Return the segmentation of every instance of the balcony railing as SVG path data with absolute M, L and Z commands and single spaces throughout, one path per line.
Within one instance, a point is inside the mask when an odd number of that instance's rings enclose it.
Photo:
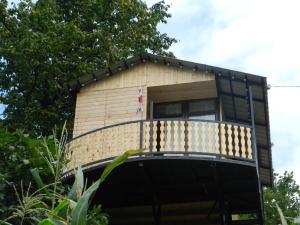
M 214 121 L 192 120 L 183 120 L 170 119 L 166 120 L 144 120 L 127 122 L 101 128 L 84 134 L 73 139 L 68 145 L 69 149 L 67 157 L 70 161 L 67 167 L 67 172 L 74 168 L 78 161 L 83 167 L 87 167 L 108 161 L 117 156 L 130 149 L 145 149 L 143 155 L 154 155 L 181 156 L 179 155 L 212 157 L 222 159 L 233 159 L 245 161 L 253 161 L 252 148 L 252 127 L 240 124 Z

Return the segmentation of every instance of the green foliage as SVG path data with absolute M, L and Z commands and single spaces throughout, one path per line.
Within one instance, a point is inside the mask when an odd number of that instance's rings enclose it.
M 93 208 L 90 214 L 88 212 L 89 204 L 95 192 L 108 176 L 114 169 L 122 164 L 127 160 L 129 156 L 137 154 L 142 152 L 144 150 L 128 150 L 123 154 L 115 159 L 106 167 L 101 176 L 101 177 L 88 188 L 85 190 L 82 182 L 83 178 L 83 172 L 80 166 L 77 169 L 75 173 L 76 177 L 72 188 L 69 194 L 65 197 L 61 196 L 60 202 L 58 204 L 49 214 L 48 218 L 41 221 L 38 225 L 49 224 L 53 224 L 58 225 L 62 224 L 81 225 L 91 224 L 96 223 L 102 225 L 106 225 L 108 220 L 106 215 L 102 213 L 100 208 L 99 206 Z M 68 196 L 76 197 L 76 200 L 69 199 Z M 74 193 L 74 190 L 76 190 L 76 195 Z M 97 214 L 99 211 L 101 214 Z
M 157 24 L 166 23 L 166 19 L 171 16 L 167 12 L 169 6 L 162 1 L 157 3 L 150 7 L 140 0 L 40 0 L 35 3 L 30 0 L 21 0 L 19 4 L 8 7 L 7 0 L 0 0 L 0 101 L 7 106 L 4 112 L 6 126 L 12 130 L 20 128 L 35 135 L 49 135 L 54 124 L 61 124 L 64 120 L 72 121 L 73 117 L 74 104 L 72 96 L 63 87 L 66 82 L 83 75 L 89 74 L 96 70 L 107 66 L 133 55 L 146 51 L 161 55 L 173 55 L 166 51 L 176 40 L 157 30 Z
M 90 211 L 88 215 L 87 222 L 87 224 L 92 225 L 108 225 L 108 215 L 102 212 L 101 206 L 94 206 Z
M 29 193 L 20 191 L 24 188 L 30 186 L 31 177 L 30 168 L 37 167 L 43 177 L 48 178 L 50 174 L 45 163 L 40 156 L 39 151 L 41 154 L 44 150 L 43 145 L 44 141 L 40 139 L 33 139 L 20 130 L 10 133 L 0 124 L 0 219 L 8 218 L 12 209 L 19 205 L 22 196 L 28 197 Z M 14 184 L 17 191 L 23 193 L 19 197 L 14 194 Z M 47 140 L 47 144 L 51 150 L 53 144 L 53 140 Z M 23 181 L 21 186 L 20 183 L 21 179 Z M 45 181 L 50 182 L 47 178 Z
M 39 222 L 39 218 L 43 216 L 48 212 L 48 208 L 46 203 L 44 201 L 46 197 L 45 194 L 43 194 L 38 191 L 31 194 L 30 193 L 30 189 L 31 185 L 29 183 L 28 190 L 24 191 L 22 183 L 21 184 L 21 191 L 20 189 L 21 196 L 14 186 L 16 195 L 18 200 L 18 205 L 12 207 L 12 212 L 13 210 L 12 216 L 11 216 L 5 219 L 8 221 L 19 221 L 19 225 L 26 224 L 35 224 Z
M 74 184 L 67 195 L 65 189 L 60 179 L 67 162 L 66 157 L 69 148 L 66 145 L 67 133 L 64 125 L 59 139 L 54 131 L 54 141 L 50 146 L 44 138 L 41 147 L 43 148 L 33 152 L 39 154 L 33 156 L 41 159 L 44 163 L 41 171 L 44 171 L 43 167 L 48 167 L 47 182 L 43 182 L 43 176 L 40 175 L 38 168 L 31 169 L 26 167 L 27 173 L 31 174 L 37 186 L 36 191 L 32 191 L 30 181 L 27 186 L 28 188 L 24 191 L 24 186 L 22 180 L 20 191 L 12 184 L 16 194 L 16 203 L 11 203 L 9 210 L 11 215 L 7 214 L 7 217 L 3 217 L 0 222 L 6 224 L 23 224 L 60 225 L 75 225 L 98 224 L 104 225 L 108 224 L 107 216 L 102 211 L 100 206 L 95 207 L 89 211 L 89 204 L 95 192 L 99 187 L 101 183 L 105 181 L 108 176 L 114 169 L 122 164 L 132 155 L 140 153 L 144 150 L 129 150 L 114 160 L 104 170 L 100 178 L 89 187 L 85 189 L 83 172 L 80 164 L 75 171 L 75 177 Z M 4 130 L 6 135 L 2 134 L 3 140 L 14 135 Z M 16 154 L 15 148 L 11 154 Z M 11 142 L 16 144 L 15 139 Z M 36 164 L 30 164 L 31 167 Z M 42 219 L 47 216 L 49 218 Z M 20 181 L 23 179 L 19 177 Z
M 293 224 L 293 218 L 300 217 L 300 192 L 299 185 L 297 185 L 293 177 L 293 172 L 285 172 L 283 176 L 279 176 L 276 174 L 274 174 L 275 180 L 273 188 L 268 188 L 264 189 L 264 194 L 265 216 L 265 224 L 268 225 L 280 224 L 281 222 L 280 218 L 284 215 L 285 218 L 290 219 L 289 224 Z M 279 216 L 277 204 L 282 211 Z

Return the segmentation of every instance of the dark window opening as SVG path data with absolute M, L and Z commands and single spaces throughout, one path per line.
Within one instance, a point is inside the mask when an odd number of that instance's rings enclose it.
M 178 118 L 189 119 L 212 120 L 212 121 L 216 120 L 216 100 L 214 99 L 208 99 L 204 100 L 195 100 L 176 102 L 154 103 L 154 113 L 153 117 L 156 119 Z

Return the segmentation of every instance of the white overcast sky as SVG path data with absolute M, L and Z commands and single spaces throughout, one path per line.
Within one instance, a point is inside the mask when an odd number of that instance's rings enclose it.
M 173 16 L 168 21 L 167 25 L 161 25 L 160 30 L 178 39 L 179 43 L 173 45 L 171 49 L 175 54 L 179 58 L 231 69 L 239 70 L 267 77 L 269 85 L 300 85 L 300 31 L 299 27 L 300 17 L 300 0 L 294 0 L 198 0 L 165 0 L 171 5 L 170 12 Z M 300 88 L 274 88 L 269 89 L 269 105 L 271 129 L 271 137 L 273 144 L 273 162 L 275 171 L 282 174 L 284 170 L 294 171 L 296 180 L 300 184 L 300 100 Z M 150 5 L 158 1 L 152 0 L 145 1 Z
M 173 45 L 171 49 L 178 58 L 241 71 L 267 76 L 269 85 L 300 85 L 300 65 L 299 61 L 300 47 L 300 31 L 299 27 L 300 15 L 300 0 L 187 0 L 165 0 L 171 7 L 169 11 L 172 15 L 166 25 L 161 25 L 159 29 L 178 39 L 179 43 Z M 271 127 L 271 137 L 274 144 L 273 151 L 273 162 L 275 171 L 281 173 L 285 170 L 294 171 L 297 182 L 300 184 L 300 104 L 300 88 L 274 88 L 269 89 L 269 100 Z M 148 5 L 152 5 L 157 0 L 146 0 Z

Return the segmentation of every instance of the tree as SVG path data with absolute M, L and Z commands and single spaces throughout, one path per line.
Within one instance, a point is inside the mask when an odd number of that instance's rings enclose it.
M 73 117 L 74 103 L 73 98 L 64 87 L 65 83 L 80 76 L 89 74 L 98 69 L 103 68 L 127 57 L 146 51 L 161 55 L 172 55 L 168 49 L 176 40 L 164 33 L 160 33 L 157 29 L 158 23 L 165 23 L 170 16 L 167 12 L 169 6 L 162 1 L 157 3 L 150 7 L 140 0 L 40 0 L 34 3 L 30 0 L 21 0 L 19 4 L 8 7 L 7 0 L 0 0 L 0 101 L 7 106 L 4 112 L 4 122 L 7 127 L 12 130 L 19 128 L 36 135 L 45 134 L 50 134 L 54 124 L 61 124 L 66 120 L 71 121 Z
M 264 194 L 265 216 L 265 224 L 268 225 L 281 224 L 280 219 L 276 205 L 276 202 L 282 211 L 284 216 L 287 218 L 295 218 L 300 216 L 300 191 L 299 187 L 293 177 L 293 172 L 289 172 L 285 171 L 283 176 L 278 176 L 278 174 L 274 174 L 275 179 L 273 188 L 268 188 L 264 189 Z M 289 221 L 292 222 L 293 220 Z

